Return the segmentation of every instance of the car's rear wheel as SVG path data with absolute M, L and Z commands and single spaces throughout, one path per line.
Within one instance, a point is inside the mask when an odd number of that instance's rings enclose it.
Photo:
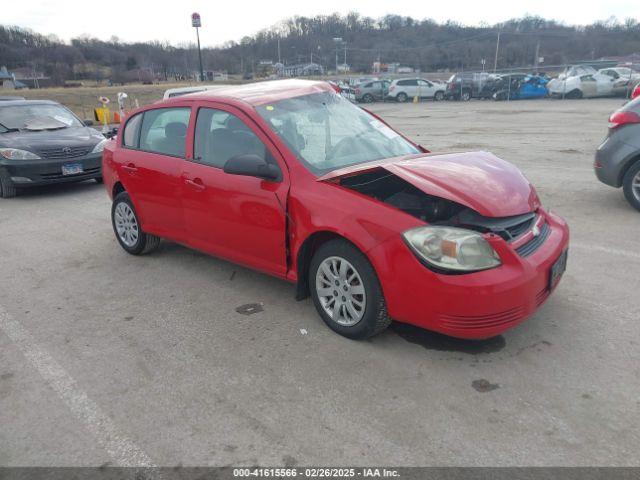
M 638 210 L 640 210 L 640 160 L 633 164 L 626 173 L 623 180 L 623 188 L 626 199 L 632 206 Z
M 374 101 L 374 97 L 370 94 L 368 93 L 363 96 L 363 102 L 366 103 L 371 103 Z
M 126 192 L 120 192 L 114 199 L 112 206 L 112 223 L 115 235 L 122 248 L 129 253 L 135 255 L 150 253 L 158 247 L 160 242 L 160 238 L 142 231 L 138 217 L 133 204 L 129 196 Z
M 405 103 L 407 101 L 408 97 L 406 93 L 402 92 L 397 95 L 396 100 L 401 103 Z
M 0 198 L 11 198 L 16 196 L 17 192 L 16 188 L 8 177 L 0 173 Z
M 435 93 L 434 98 L 435 101 L 440 101 L 444 100 L 445 97 L 444 92 L 440 91 L 439 91 Z
M 462 91 L 462 92 L 460 97 L 462 101 L 469 101 L 471 98 L 471 92 L 467 90 Z
M 354 339 L 363 339 L 378 334 L 389 326 L 391 320 L 387 313 L 385 300 L 376 273 L 367 258 L 356 248 L 346 240 L 336 239 L 321 245 L 312 258 L 309 273 L 309 283 L 314 304 L 323 321 L 334 331 L 346 337 Z

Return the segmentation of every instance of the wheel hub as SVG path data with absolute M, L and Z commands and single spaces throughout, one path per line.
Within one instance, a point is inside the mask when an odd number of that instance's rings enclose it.
M 322 307 L 326 314 L 337 323 L 344 326 L 353 326 L 362 320 L 364 314 L 366 302 L 366 296 L 363 281 L 354 266 L 344 258 L 334 256 L 326 258 L 320 265 L 316 275 L 316 291 Z

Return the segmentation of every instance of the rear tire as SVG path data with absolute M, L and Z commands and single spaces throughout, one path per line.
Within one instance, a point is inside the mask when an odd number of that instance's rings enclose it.
M 471 98 L 471 92 L 467 90 L 464 90 L 461 94 L 460 98 L 462 102 L 463 101 L 469 101 Z
M 397 102 L 401 103 L 405 103 L 407 101 L 408 97 L 406 93 L 402 92 L 396 96 L 396 98 Z
M 14 198 L 17 194 L 17 189 L 9 178 L 4 175 L 0 174 L 0 198 Z
M 144 232 L 140 227 L 140 223 L 134 206 L 129 196 L 126 192 L 120 192 L 114 199 L 111 210 L 112 224 L 116 238 L 123 249 L 128 253 L 135 255 L 140 255 L 149 253 L 157 249 L 160 243 L 160 238 L 156 236 Z
M 341 239 L 335 239 L 321 245 L 313 256 L 309 270 L 309 284 L 312 298 L 319 315 L 330 328 L 337 333 L 351 339 L 365 339 L 380 333 L 390 325 L 391 319 L 387 313 L 385 299 L 375 271 L 365 255 L 350 243 Z M 345 264 L 344 271 L 339 267 Z M 341 306 L 336 309 L 336 303 Z
M 578 89 L 574 89 L 565 95 L 565 98 L 570 99 L 582 99 L 583 97 L 583 93 L 582 91 Z
M 624 177 L 623 182 L 623 189 L 625 197 L 631 206 L 640 211 L 640 160 L 639 160 L 629 168 Z
M 363 96 L 363 102 L 366 103 L 373 103 L 374 101 L 374 97 L 370 94 L 368 93 Z

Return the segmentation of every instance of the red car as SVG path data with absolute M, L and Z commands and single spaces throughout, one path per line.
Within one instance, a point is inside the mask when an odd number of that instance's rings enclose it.
M 517 168 L 485 152 L 434 155 L 389 127 L 384 121 L 347 101 L 325 82 L 290 80 L 224 87 L 215 91 L 192 94 L 150 105 L 128 116 L 117 139 L 108 143 L 103 158 L 103 178 L 112 203 L 112 221 L 117 240 L 125 251 L 135 255 L 153 251 L 162 237 L 295 283 L 298 300 L 310 295 L 321 317 L 331 329 L 349 338 L 365 338 L 383 331 L 393 319 L 460 338 L 484 338 L 494 336 L 522 322 L 540 307 L 557 285 L 566 265 L 569 231 L 564 220 L 542 208 L 535 190 Z

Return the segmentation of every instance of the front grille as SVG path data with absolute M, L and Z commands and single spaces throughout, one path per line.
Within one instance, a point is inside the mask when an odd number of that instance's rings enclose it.
M 90 151 L 91 147 L 82 146 L 84 147 L 60 147 L 54 148 L 40 149 L 39 152 L 42 157 L 46 159 L 66 159 L 75 158 L 87 155 Z
M 518 322 L 526 316 L 524 307 L 516 307 L 511 309 L 493 314 L 473 316 L 462 316 L 441 314 L 440 319 L 443 326 L 453 329 L 480 329 L 493 328 L 513 324 Z
M 526 257 L 532 254 L 546 241 L 549 236 L 551 232 L 549 225 L 545 222 L 543 226 L 541 227 L 539 235 L 532 238 L 531 240 L 517 248 L 516 251 L 521 257 Z
M 517 238 L 529 230 L 536 219 L 532 217 L 526 219 L 520 223 L 505 228 L 505 230 L 511 238 L 505 238 L 505 240 L 509 240 Z
M 61 170 L 54 173 L 42 174 L 41 177 L 46 180 L 51 180 L 67 178 L 79 177 L 99 172 L 101 167 L 94 167 L 92 168 L 85 168 L 83 172 L 71 175 L 63 175 Z

